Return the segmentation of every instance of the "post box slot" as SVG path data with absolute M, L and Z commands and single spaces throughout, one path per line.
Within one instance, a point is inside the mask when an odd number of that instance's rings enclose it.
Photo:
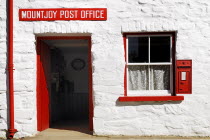
M 178 68 L 191 68 L 191 66 L 178 66 Z

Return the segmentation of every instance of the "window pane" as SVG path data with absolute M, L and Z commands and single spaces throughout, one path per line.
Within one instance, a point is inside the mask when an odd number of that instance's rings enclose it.
M 168 36 L 166 37 L 151 37 L 150 40 L 150 62 L 170 62 L 170 37 Z
M 129 79 L 128 84 L 128 89 L 131 90 L 147 90 L 149 89 L 148 70 L 148 66 L 128 66 Z
M 170 90 L 170 66 L 150 66 L 150 89 L 153 90 Z
M 149 58 L 148 60 L 148 37 L 128 37 L 128 59 L 129 63 L 135 63 L 135 62 L 137 63 L 148 62 Z

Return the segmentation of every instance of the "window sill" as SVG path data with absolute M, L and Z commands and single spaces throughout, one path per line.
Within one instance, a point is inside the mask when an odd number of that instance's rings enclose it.
M 184 96 L 126 96 L 122 97 L 119 97 L 118 101 L 119 100 L 120 102 L 124 102 L 139 101 L 180 101 L 184 100 Z

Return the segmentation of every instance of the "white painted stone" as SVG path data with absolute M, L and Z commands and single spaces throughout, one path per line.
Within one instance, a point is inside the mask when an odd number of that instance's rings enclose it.
M 6 130 L 3 131 L 2 129 L 0 132 L 0 137 L 4 139 L 6 139 Z
M 17 120 L 19 119 L 22 120 L 20 119 L 24 120 L 22 119 L 28 120 L 32 120 L 34 115 L 35 115 L 35 112 L 33 110 L 29 109 L 26 109 L 22 110 L 24 109 L 19 110 L 21 109 L 16 109 L 16 113 L 15 111 Z
M 94 118 L 93 121 L 94 125 L 95 123 L 94 128 L 94 133 L 96 133 L 96 135 L 98 131 L 103 131 L 104 125 L 104 120 L 99 118 Z
M 0 117 L 1 119 L 5 119 L 6 121 L 7 117 L 7 114 L 6 109 L 4 110 L 0 110 Z
M 210 136 L 210 105 L 209 101 L 210 81 L 209 66 L 210 58 L 210 51 L 209 47 L 210 41 L 210 13 L 210 0 L 195 1 L 197 0 L 147 0 L 129 1 L 121 0 L 109 1 L 99 0 L 94 2 L 85 0 L 73 1 L 54 0 L 52 1 L 28 0 L 22 1 L 14 1 L 14 65 L 15 109 L 15 127 L 20 131 L 15 134 L 15 138 L 35 135 L 37 132 L 36 127 L 37 123 L 36 106 L 36 36 L 71 35 L 75 33 L 82 35 L 88 32 L 91 37 L 92 44 L 93 82 L 94 106 L 94 134 L 99 135 L 166 135 L 189 136 Z M 177 32 L 176 43 L 176 59 L 193 59 L 193 91 L 191 95 L 184 95 L 186 99 L 182 102 L 143 102 L 119 103 L 118 97 L 124 95 L 124 49 L 122 35 L 121 33 L 128 32 L 158 32 L 173 31 Z M 61 8 L 63 7 L 74 8 L 88 7 L 103 7 L 108 9 L 108 21 L 44 21 L 24 22 L 18 20 L 18 8 Z M 0 101 L 0 137 L 5 138 L 7 126 L 7 103 L 6 96 L 8 91 L 6 83 L 6 58 L 7 48 L 6 39 L 7 35 L 6 30 L 6 0 L 0 0 Z
M 4 120 L 0 118 L 0 129 L 2 130 L 6 130 L 8 128 L 6 123 L 5 120 Z
M 0 92 L 3 91 L 1 92 L 5 92 L 7 87 L 6 78 L 6 74 L 0 74 L 1 78 L 0 85 L 1 85 L 0 88 Z M 5 67 L 1 68 L 5 70 Z
M 20 91 L 18 92 L 23 91 L 33 91 L 34 89 L 33 90 L 33 85 L 31 84 L 36 83 L 32 80 L 34 79 L 32 79 L 28 80 L 23 81 L 22 79 L 22 81 L 18 81 L 14 83 L 15 85 L 14 86 L 14 90 L 15 92 Z
M 4 40 L 4 42 L 0 42 L 0 54 L 5 54 L 6 52 L 6 46 L 7 48 L 6 43 Z
M 6 110 L 7 108 L 7 100 L 6 93 L 0 93 L 0 110 Z

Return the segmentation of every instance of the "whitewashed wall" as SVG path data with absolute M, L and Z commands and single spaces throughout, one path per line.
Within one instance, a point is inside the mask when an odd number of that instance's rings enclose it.
M 7 127 L 7 104 L 6 87 L 6 69 L 5 71 L 6 65 L 6 59 L 7 61 L 6 54 L 7 50 L 5 49 L 7 48 L 6 45 L 6 0 L 0 0 L 0 138 L 3 137 L 5 138 Z
M 36 99 L 36 53 L 35 49 L 36 41 L 35 36 L 50 35 L 75 35 L 72 33 L 90 33 L 92 38 L 93 72 L 94 117 L 94 133 L 97 135 L 167 135 L 190 136 L 210 136 L 210 76 L 209 72 L 210 66 L 210 1 L 208 0 L 111 0 L 14 0 L 14 63 L 15 107 L 15 128 L 19 130 L 15 135 L 16 138 L 27 136 L 31 136 L 37 134 Z M 121 103 L 117 102 L 118 97 L 123 95 L 124 59 L 124 49 L 122 35 L 123 32 L 150 32 L 165 31 L 177 31 L 176 49 L 176 55 L 177 59 L 193 59 L 193 91 L 192 95 L 185 95 L 185 100 L 179 103 L 171 102 L 144 102 Z M 20 22 L 18 19 L 18 9 L 23 8 L 108 8 L 108 21 L 61 21 L 49 22 L 45 21 L 33 22 Z M 7 100 L 6 75 L 5 71 L 6 65 L 6 12 L 6 0 L 0 0 L 0 137 L 5 137 L 7 126 Z

